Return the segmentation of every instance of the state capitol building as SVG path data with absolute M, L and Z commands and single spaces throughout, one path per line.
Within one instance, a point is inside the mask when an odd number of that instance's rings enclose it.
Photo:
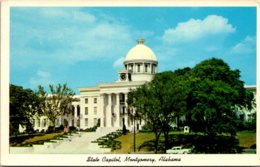
M 150 48 L 146 46 L 143 39 L 138 39 L 136 45 L 128 51 L 125 57 L 124 64 L 124 69 L 118 71 L 118 80 L 110 83 L 99 83 L 94 87 L 80 87 L 79 90 L 80 94 L 74 97 L 78 100 L 72 103 L 73 107 L 73 113 L 60 116 L 56 121 L 56 127 L 63 125 L 66 121 L 70 127 L 75 127 L 82 130 L 96 126 L 99 121 L 100 125 L 99 130 L 114 130 L 121 129 L 124 125 L 128 130 L 133 131 L 134 123 L 138 131 L 144 125 L 144 121 L 140 119 L 134 121 L 134 110 L 127 106 L 127 102 L 128 94 L 132 88 L 134 89 L 152 80 L 155 74 L 157 73 L 158 63 L 156 56 Z M 39 118 L 35 118 L 34 123 L 34 129 L 40 131 L 47 130 L 50 123 L 46 116 L 42 116 Z M 254 111 L 241 111 L 238 116 L 242 115 L 244 120 L 248 120 L 256 110 Z M 246 86 L 246 89 L 249 89 L 256 93 L 256 86 Z
M 80 94 L 75 96 L 75 97 L 79 99 L 78 101 L 72 103 L 74 112 L 70 114 L 61 116 L 56 121 L 56 127 L 63 125 L 65 120 L 67 121 L 69 126 L 73 126 L 78 128 L 83 129 L 89 128 L 95 126 L 100 120 L 100 129 L 106 129 L 104 128 L 115 129 L 122 129 L 123 125 L 128 129 L 133 131 L 134 121 L 138 130 L 144 125 L 144 121 L 140 120 L 134 120 L 133 116 L 134 114 L 134 110 L 131 110 L 127 105 L 127 100 L 129 91 L 138 87 L 139 86 L 151 81 L 157 72 L 158 62 L 156 56 L 152 50 L 144 44 L 144 39 L 138 39 L 136 46 L 135 46 L 129 50 L 125 57 L 124 64 L 124 69 L 118 71 L 118 80 L 114 82 L 108 83 L 99 83 L 94 87 L 80 87 L 79 90 Z M 43 116 L 35 119 L 34 128 L 36 130 L 46 130 L 50 124 L 47 117 Z

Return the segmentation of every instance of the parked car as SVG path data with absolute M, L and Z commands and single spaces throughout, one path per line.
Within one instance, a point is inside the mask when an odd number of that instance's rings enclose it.
M 166 153 L 169 154 L 189 154 L 193 152 L 191 151 L 195 148 L 194 147 L 186 148 L 182 146 L 175 146 L 170 149 L 166 150 Z

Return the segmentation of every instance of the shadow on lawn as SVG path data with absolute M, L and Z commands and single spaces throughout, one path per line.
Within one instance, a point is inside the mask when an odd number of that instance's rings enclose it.
M 169 140 L 169 144 L 167 148 L 168 149 L 172 148 L 174 146 L 181 146 L 190 147 L 195 146 L 194 150 L 193 148 L 193 153 L 198 154 L 206 154 L 204 153 L 211 154 L 228 154 L 241 153 L 243 149 L 243 148 L 239 146 L 239 141 L 235 137 L 225 136 L 208 136 L 196 134 L 173 134 L 175 135 L 170 135 Z M 139 151 L 143 149 L 150 151 L 154 151 L 154 140 L 150 140 L 142 144 L 138 149 Z M 162 153 L 164 149 L 164 141 L 160 139 L 158 153 Z

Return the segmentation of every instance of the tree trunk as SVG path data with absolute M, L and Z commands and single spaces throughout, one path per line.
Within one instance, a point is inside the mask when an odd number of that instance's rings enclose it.
M 164 131 L 164 140 L 165 138 L 164 144 L 165 145 L 164 148 L 165 146 L 164 150 L 165 154 L 168 146 L 169 132 L 168 131 Z
M 158 147 L 159 137 L 160 137 L 157 133 L 155 141 L 155 153 L 156 155 L 158 151 Z
M 154 142 L 155 146 L 155 154 L 157 154 L 158 150 L 158 145 L 160 136 L 162 131 L 159 131 L 158 133 L 157 129 L 155 132 L 154 130 L 155 136 L 155 144 Z

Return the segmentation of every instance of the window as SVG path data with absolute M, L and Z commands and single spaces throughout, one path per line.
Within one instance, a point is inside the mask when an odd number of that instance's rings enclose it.
M 85 107 L 85 115 L 88 115 L 88 107 Z
M 148 66 L 149 65 L 145 64 L 145 72 L 147 72 Z
M 72 114 L 73 118 L 75 114 L 75 108 L 76 107 L 72 106 Z
M 94 125 L 97 125 L 97 118 L 94 118 Z
M 85 118 L 85 126 L 88 126 L 88 118 Z
M 77 116 L 80 116 L 80 107 L 81 106 L 77 105 Z
M 85 98 L 85 104 L 88 104 L 88 98 Z
M 133 64 L 131 64 L 129 70 L 132 71 L 133 69 Z
M 38 127 L 40 127 L 40 119 L 38 119 Z
M 47 119 L 44 119 L 43 122 L 43 127 L 46 127 L 47 125 Z
M 94 107 L 94 115 L 97 115 L 97 107 Z
M 152 73 L 155 73 L 155 65 L 152 65 Z
M 60 120 L 58 119 L 56 119 L 56 126 L 59 126 L 60 124 Z
M 35 119 L 32 120 L 32 125 L 35 126 L 36 126 L 35 123 Z
M 97 98 L 94 98 L 94 102 L 96 105 L 97 101 Z
M 122 114 L 125 114 L 125 107 L 123 105 L 122 110 Z
M 125 96 L 122 92 L 120 95 L 120 103 L 124 103 L 125 101 Z
M 140 64 L 138 64 L 138 66 L 136 67 L 138 67 L 137 71 L 140 72 Z

